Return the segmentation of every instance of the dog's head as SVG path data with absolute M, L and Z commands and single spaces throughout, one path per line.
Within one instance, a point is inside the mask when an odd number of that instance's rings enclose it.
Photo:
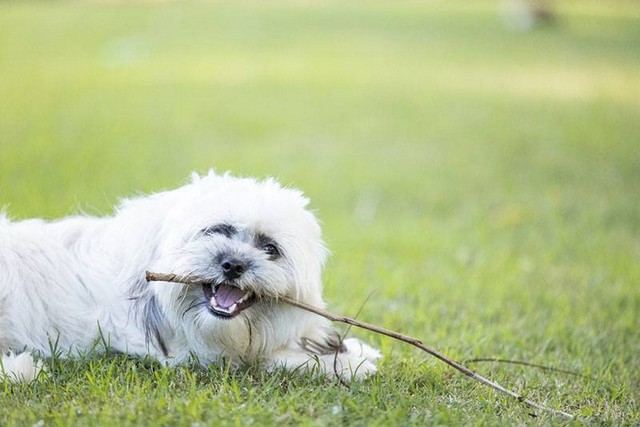
M 176 285 L 156 285 L 154 291 L 163 306 L 178 312 L 189 310 L 199 313 L 204 312 L 216 319 L 231 319 L 261 303 L 260 299 L 287 296 L 318 305 L 322 304 L 320 274 L 326 251 L 321 239 L 320 228 L 313 214 L 307 210 L 308 200 L 297 190 L 285 189 L 273 180 L 259 182 L 249 178 L 235 178 L 228 175 L 219 176 L 210 173 L 205 177 L 194 176 L 190 184 L 173 191 L 152 196 L 156 203 L 162 201 L 164 212 L 157 238 L 157 262 L 149 268 L 154 270 L 194 276 L 208 280 L 201 288 Z

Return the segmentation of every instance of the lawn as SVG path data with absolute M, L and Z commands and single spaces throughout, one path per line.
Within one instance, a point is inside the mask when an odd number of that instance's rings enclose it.
M 473 368 L 534 400 L 571 412 L 586 424 L 640 424 L 640 4 L 634 0 L 556 2 L 557 22 L 528 31 L 511 31 L 501 20 L 497 1 L 240 1 L 210 2 L 0 2 L 0 203 L 15 220 L 33 217 L 53 218 L 79 212 L 108 216 L 120 197 L 175 187 L 186 181 L 191 170 L 229 170 L 240 175 L 271 176 L 305 191 L 323 224 L 324 236 L 332 254 L 324 275 L 326 296 L 330 309 L 418 337 L 459 361 L 483 356 L 515 359 L 572 370 L 589 378 L 497 363 L 472 364 Z M 408 345 L 353 329 L 348 331 L 381 347 L 384 357 L 377 377 L 346 387 L 331 380 L 216 368 L 164 368 L 151 361 L 90 354 L 78 361 L 47 360 L 50 375 L 31 385 L 0 384 L 0 425 L 242 425 L 246 424 L 363 425 L 561 424 L 565 420 L 534 411 L 484 388 Z

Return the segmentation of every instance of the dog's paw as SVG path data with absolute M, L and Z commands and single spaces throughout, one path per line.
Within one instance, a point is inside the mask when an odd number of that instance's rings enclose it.
M 383 357 L 379 350 L 376 349 L 356 338 L 349 338 L 342 341 L 347 353 L 353 354 L 357 356 L 367 360 L 375 364 L 377 360 Z
M 336 351 L 328 351 L 323 354 L 315 354 L 297 349 L 290 349 L 276 353 L 270 363 L 267 364 L 267 369 L 283 368 L 295 372 L 301 372 L 319 373 L 328 377 L 337 377 L 346 382 L 362 380 L 376 373 L 377 369 L 376 362 L 382 357 L 379 351 L 357 339 L 351 338 L 343 341 Z
M 377 368 L 376 364 L 367 359 L 357 358 L 350 358 L 347 364 L 341 363 L 342 369 L 336 369 L 333 373 L 346 382 L 355 380 L 358 381 L 363 380 L 377 373 Z
M 355 338 L 349 338 L 342 342 L 344 350 L 335 357 L 333 357 L 333 364 L 332 362 L 333 373 L 343 380 L 361 380 L 376 373 L 377 371 L 377 360 L 382 357 L 380 352 L 367 344 Z
M 28 353 L 14 354 L 10 353 L 6 355 L 0 355 L 0 380 L 7 380 L 10 382 L 30 382 L 36 379 L 41 372 L 46 370 L 41 360 L 36 360 Z

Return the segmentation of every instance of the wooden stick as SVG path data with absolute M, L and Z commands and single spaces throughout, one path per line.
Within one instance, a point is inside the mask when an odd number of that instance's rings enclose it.
M 563 374 L 575 376 L 589 380 L 598 381 L 596 378 L 592 377 L 576 372 L 568 370 L 524 361 L 507 359 L 499 358 L 475 358 L 473 359 L 467 359 L 461 363 L 465 364 L 486 362 L 501 363 L 506 364 L 519 365 L 527 367 L 531 367 L 547 371 L 562 373 Z
M 278 297 L 277 300 L 305 310 L 326 318 L 330 320 L 347 324 L 387 336 L 414 346 L 435 357 L 450 366 L 486 386 L 503 393 L 531 407 L 571 419 L 575 418 L 572 414 L 540 404 L 512 391 L 493 381 L 486 378 L 475 372 L 458 362 L 447 357 L 441 353 L 425 344 L 420 340 L 397 332 L 341 315 L 337 315 L 292 299 L 285 297 Z M 198 284 L 207 283 L 203 280 L 192 276 L 182 276 L 174 274 L 169 274 L 146 272 L 146 278 L 148 282 L 154 281 L 171 282 L 175 282 L 185 284 Z

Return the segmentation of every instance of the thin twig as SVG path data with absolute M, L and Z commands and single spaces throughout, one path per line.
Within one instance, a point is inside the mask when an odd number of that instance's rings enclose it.
M 348 317 L 331 313 L 326 311 L 286 297 L 278 297 L 277 300 L 319 315 L 333 321 L 339 322 L 354 326 L 380 334 L 399 340 L 414 346 L 435 357 L 450 366 L 486 386 L 503 393 L 531 407 L 571 419 L 575 418 L 572 414 L 540 404 L 512 391 L 493 381 L 486 378 L 475 372 L 458 362 L 447 357 L 436 350 L 428 346 L 418 339 L 368 323 L 359 321 Z M 147 272 L 146 277 L 147 281 L 176 282 L 186 284 L 201 284 L 205 281 L 196 277 Z
M 558 368 L 548 366 L 524 361 L 507 359 L 497 358 L 476 358 L 472 359 L 467 359 L 461 363 L 468 364 L 486 362 L 507 364 L 518 365 L 540 369 L 545 371 L 556 372 L 568 375 L 576 376 L 582 378 L 590 380 L 597 381 L 595 377 L 588 376 L 580 373 L 569 370 Z
M 352 325 L 348 325 L 342 336 L 338 334 L 339 340 L 339 345 L 336 347 L 334 357 L 333 366 L 336 377 L 341 384 L 348 387 L 348 383 L 345 382 L 339 374 L 338 376 L 337 364 L 340 351 L 344 340 L 349 333 Z M 354 319 L 358 318 L 365 305 L 373 295 L 374 291 L 371 291 L 365 299 L 356 313 Z

